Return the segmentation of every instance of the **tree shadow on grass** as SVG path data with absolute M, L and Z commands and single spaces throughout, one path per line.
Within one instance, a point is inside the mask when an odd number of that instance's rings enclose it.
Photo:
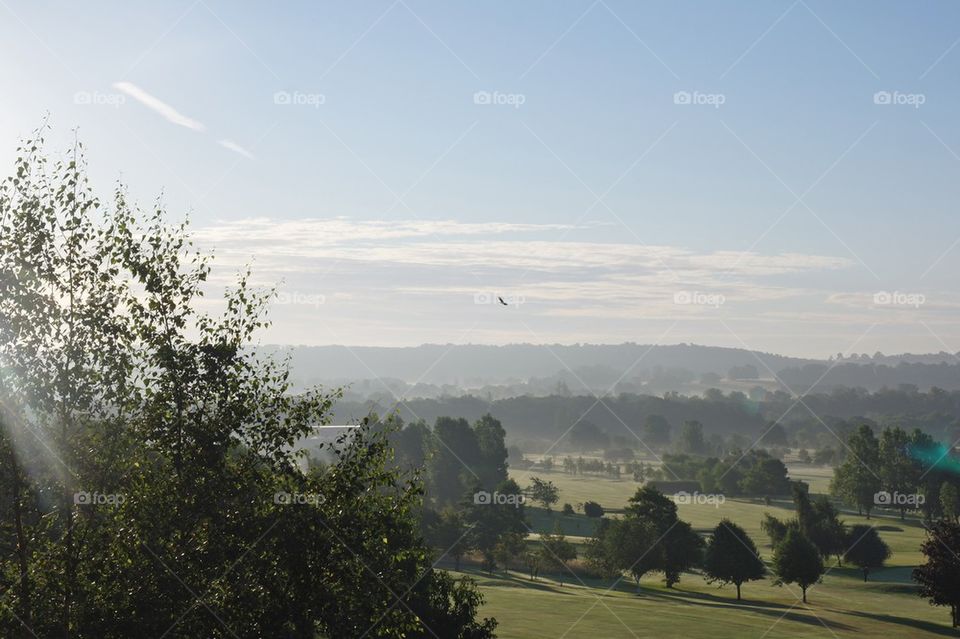
M 706 593 L 677 590 L 642 590 L 640 596 L 649 596 L 673 601 L 677 603 L 707 607 L 713 609 L 720 608 L 732 610 L 739 610 L 780 619 L 821 627 L 825 626 L 832 630 L 854 630 L 854 627 L 834 620 L 824 619 L 816 614 L 817 611 L 804 608 L 802 603 L 791 605 L 766 601 L 752 600 L 745 598 L 738 602 L 734 599 Z
M 944 624 L 938 624 L 934 622 L 911 618 L 879 613 L 873 613 L 845 610 L 844 613 L 854 616 L 873 620 L 884 623 L 896 624 L 913 628 L 940 635 L 957 637 L 955 630 Z
M 517 574 L 497 572 L 492 574 L 481 570 L 471 569 L 465 569 L 460 572 L 476 580 L 482 579 L 489 582 L 493 585 L 504 587 L 524 588 L 541 591 L 567 595 L 572 595 L 576 594 L 571 587 L 570 582 L 565 582 L 563 587 L 554 582 L 540 581 L 532 581 L 528 578 Z

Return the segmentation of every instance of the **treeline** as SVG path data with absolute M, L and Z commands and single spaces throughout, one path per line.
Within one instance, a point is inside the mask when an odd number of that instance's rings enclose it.
M 901 362 L 895 365 L 868 363 L 849 363 L 837 364 L 811 363 L 798 367 L 785 368 L 778 373 L 778 377 L 788 386 L 798 389 L 806 389 L 816 385 L 816 389 L 829 389 L 835 387 L 860 388 L 875 391 L 885 388 L 896 388 L 903 385 L 911 385 L 924 389 L 935 387 L 956 391 L 960 389 L 960 364 L 943 362 L 935 363 Z
M 763 445 L 820 448 L 838 445 L 835 437 L 823 424 L 844 438 L 861 423 L 919 428 L 942 440 L 960 432 L 960 391 L 947 391 L 937 388 L 922 393 L 913 388 L 888 389 L 870 393 L 862 389 L 842 389 L 803 397 L 803 406 L 785 391 L 770 392 L 760 389 L 752 393 L 709 391 L 702 397 L 688 397 L 669 392 L 662 397 L 628 394 L 606 397 L 599 404 L 594 396 L 516 397 L 492 401 L 472 396 L 406 400 L 402 402 L 340 402 L 334 409 L 337 423 L 365 417 L 371 412 L 386 414 L 395 410 L 406 423 L 423 418 L 428 424 L 445 415 L 459 415 L 472 422 L 489 413 L 502 422 L 511 444 L 520 445 L 526 452 L 539 452 L 560 439 L 561 450 L 601 450 L 610 446 L 660 449 L 679 437 L 685 422 L 702 423 L 705 437 L 742 438 L 746 441 L 728 441 L 730 447 L 746 447 L 766 432 Z M 665 424 L 659 431 L 649 429 L 648 423 L 654 416 Z M 777 430 L 770 431 L 771 424 L 777 422 Z M 776 442 L 781 430 L 785 437 Z
M 960 460 L 953 449 L 938 442 L 918 428 L 908 432 L 898 427 L 884 428 L 878 438 L 869 425 L 862 425 L 847 438 L 845 459 L 835 470 L 830 487 L 831 493 L 853 506 L 868 518 L 874 509 L 883 508 L 898 510 L 902 519 L 908 510 L 921 511 L 926 519 L 930 521 L 946 516 L 953 518 L 960 514 L 960 476 L 957 472 L 960 467 Z

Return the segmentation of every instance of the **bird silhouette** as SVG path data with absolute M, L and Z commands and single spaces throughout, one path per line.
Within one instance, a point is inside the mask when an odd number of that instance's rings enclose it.
M 508 304 L 504 300 L 502 297 L 498 296 L 498 300 L 502 305 L 507 306 Z

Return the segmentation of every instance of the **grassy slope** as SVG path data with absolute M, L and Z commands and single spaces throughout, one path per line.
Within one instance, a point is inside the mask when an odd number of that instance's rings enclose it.
M 832 567 L 822 583 L 809 589 L 809 606 L 799 602 L 800 590 L 791 586 L 777 587 L 768 579 L 743 585 L 744 603 L 735 602 L 735 588 L 709 585 L 698 575 L 685 574 L 677 588 L 664 589 L 660 574 L 644 578 L 642 594 L 637 594 L 632 583 L 622 582 L 611 591 L 609 581 L 587 581 L 586 586 L 568 574 L 561 588 L 551 574 L 533 583 L 518 574 L 491 577 L 478 572 L 471 575 L 478 580 L 486 598 L 483 614 L 495 616 L 500 622 L 499 636 L 505 639 L 524 639 L 570 637 L 824 637 L 881 636 L 914 637 L 957 636 L 949 627 L 948 610 L 930 606 L 915 594 L 909 578 L 910 568 L 922 560 L 918 549 L 924 533 L 918 522 L 883 516 L 867 520 L 853 513 L 844 515 L 846 523 L 875 523 L 894 552 L 887 568 L 872 575 L 869 583 L 863 583 L 860 573 L 852 569 Z M 767 560 L 771 551 L 759 524 L 764 511 L 782 517 L 792 516 L 792 504 L 785 501 L 766 506 L 758 500 L 727 500 L 722 506 L 680 505 L 680 516 L 699 529 L 710 529 L 724 516 L 743 526 L 759 545 Z M 590 498 L 608 507 L 622 507 L 637 487 L 633 481 L 538 472 L 559 486 L 561 502 L 579 503 Z M 590 535 L 591 521 L 580 515 L 571 518 L 530 508 L 530 519 L 536 531 L 550 530 L 558 518 L 573 542 Z M 790 473 L 811 483 L 812 492 L 824 492 L 831 472 L 827 469 L 795 467 Z M 528 485 L 531 472 L 512 471 L 512 476 L 522 485 Z

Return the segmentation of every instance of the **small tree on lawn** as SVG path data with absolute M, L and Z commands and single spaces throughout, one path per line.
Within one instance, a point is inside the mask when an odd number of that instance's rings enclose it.
M 503 534 L 498 541 L 493 551 L 493 555 L 497 564 L 501 566 L 506 574 L 514 563 L 521 559 L 526 550 L 525 535 L 519 532 L 509 532 Z
M 914 569 L 912 579 L 920 585 L 919 595 L 928 599 L 931 605 L 942 606 L 950 606 L 952 627 L 960 627 L 960 560 L 955 549 L 960 549 L 960 525 L 945 520 L 932 524 L 928 530 L 928 537 L 921 546 L 921 550 L 927 559 L 927 563 Z
M 868 575 L 871 570 L 882 568 L 884 563 L 890 556 L 891 552 L 889 547 L 880 537 L 875 527 L 862 524 L 857 524 L 850 529 L 847 539 L 848 547 L 844 555 L 845 559 L 862 570 L 865 583 L 868 579 Z
M 559 491 L 551 481 L 545 481 L 537 477 L 532 477 L 532 486 L 530 487 L 531 497 L 534 501 L 541 503 L 549 511 L 552 505 L 559 501 Z
M 552 534 L 545 533 L 541 535 L 541 543 L 540 558 L 543 564 L 555 568 L 559 575 L 559 582 L 562 587 L 564 580 L 564 574 L 567 569 L 567 563 L 578 556 L 574 545 L 567 541 L 558 522 Z
M 806 593 L 808 586 L 818 582 L 824 571 L 824 565 L 819 551 L 813 543 L 797 529 L 789 529 L 781 542 L 775 546 L 773 557 L 773 570 L 777 577 L 777 585 L 796 583 L 802 589 L 802 602 L 807 603 Z
M 741 584 L 747 581 L 761 579 L 766 571 L 762 560 L 753 541 L 742 528 L 724 518 L 715 528 L 706 549 L 704 561 L 704 569 L 708 577 L 708 582 L 733 583 L 737 590 L 737 600 L 741 601 Z

